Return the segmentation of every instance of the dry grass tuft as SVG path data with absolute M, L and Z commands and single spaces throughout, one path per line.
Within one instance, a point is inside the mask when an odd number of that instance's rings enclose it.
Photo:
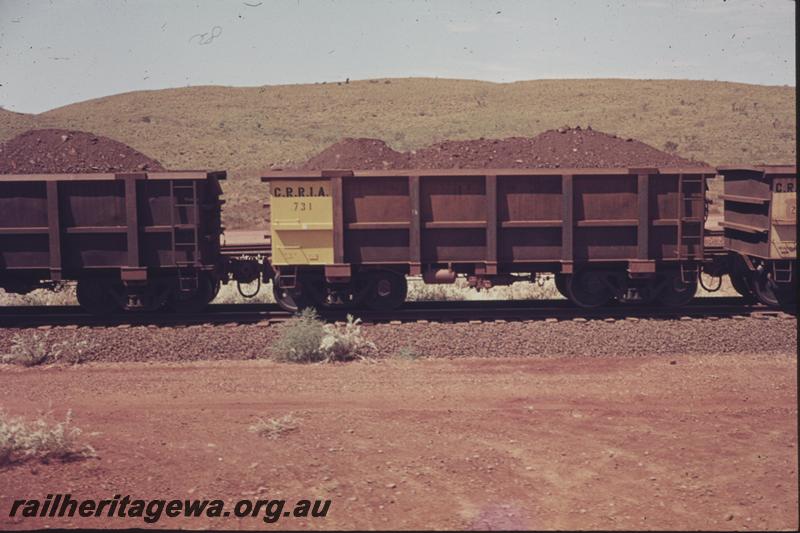
M 25 332 L 13 334 L 11 345 L 11 353 L 0 356 L 0 362 L 4 363 L 17 364 L 28 367 L 54 363 L 79 364 L 85 362 L 90 354 L 97 350 L 99 344 L 90 338 L 81 338 L 76 332 L 71 339 L 59 342 L 51 340 L 50 333 Z
M 42 334 L 35 332 L 31 334 L 16 334 L 12 337 L 11 352 L 0 357 L 0 361 L 29 367 L 39 365 L 57 360 L 61 354 L 62 349 L 60 343 L 55 343 L 50 340 L 49 332 Z
M 72 425 L 72 413 L 68 410 L 63 421 L 52 424 L 41 418 L 30 423 L 19 417 L 11 417 L 0 411 L 0 467 L 35 459 L 45 463 L 55 460 L 65 462 L 96 456 L 95 450 L 89 445 L 80 443 L 81 430 Z
M 270 418 L 268 419 L 258 418 L 257 422 L 249 427 L 249 431 L 270 439 L 276 439 L 285 433 L 297 430 L 302 420 L 294 417 L 291 413 L 279 418 Z
M 408 360 L 415 360 L 421 358 L 422 356 L 416 347 L 410 346 L 403 346 L 393 353 L 392 357 L 397 359 Z
M 325 334 L 320 343 L 320 350 L 324 356 L 324 360 L 329 362 L 342 361 L 347 361 L 355 359 L 368 359 L 377 352 L 377 347 L 363 335 L 361 328 L 361 320 L 348 314 L 344 324 L 324 324 L 323 329 Z

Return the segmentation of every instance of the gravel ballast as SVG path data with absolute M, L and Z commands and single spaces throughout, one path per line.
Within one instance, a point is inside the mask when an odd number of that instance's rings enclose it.
M 555 322 L 535 321 L 522 322 L 440 323 L 368 324 L 363 326 L 366 336 L 376 344 L 380 357 L 391 357 L 402 351 L 413 357 L 449 358 L 466 357 L 627 357 L 650 355 L 762 354 L 795 355 L 797 343 L 797 323 L 795 318 L 767 318 L 674 320 L 564 321 Z M 47 330 L 27 329 L 8 329 L 0 331 L 0 354 L 9 353 L 14 335 L 47 335 L 47 343 L 67 342 L 67 347 L 87 338 L 95 345 L 86 354 L 86 361 L 150 361 L 239 360 L 271 357 L 271 348 L 280 332 L 280 324 L 267 325 L 223 325 L 219 326 L 78 328 L 56 327 Z

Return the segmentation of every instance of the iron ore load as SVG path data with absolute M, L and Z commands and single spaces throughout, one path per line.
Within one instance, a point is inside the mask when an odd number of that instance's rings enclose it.
M 224 283 L 271 282 L 277 303 L 290 312 L 304 307 L 394 309 L 404 304 L 408 276 L 419 276 L 427 283 L 451 283 L 463 275 L 476 290 L 552 276 L 559 291 L 575 305 L 588 308 L 619 302 L 680 306 L 693 299 L 703 274 L 729 275 L 735 288 L 745 297 L 772 306 L 794 305 L 796 288 L 796 166 L 713 167 L 698 165 L 646 167 L 516 168 L 414 168 L 413 159 L 396 153 L 397 166 L 370 171 L 343 168 L 272 171 L 263 174 L 263 199 L 269 203 L 270 233 L 247 245 L 222 245 L 222 171 L 164 171 L 155 163 L 139 159 L 135 169 L 108 166 L 87 174 L 79 164 L 69 173 L 54 173 L 44 165 L 53 159 L 48 152 L 39 161 L 26 155 L 0 175 L 0 289 L 17 294 L 76 280 L 78 301 L 91 314 L 168 308 L 181 313 L 202 311 Z M 718 242 L 712 245 L 706 228 L 707 180 L 722 175 L 724 210 Z M 447 152 L 438 148 L 431 153 L 439 159 Z M 94 146 L 98 139 L 90 136 L 85 143 Z

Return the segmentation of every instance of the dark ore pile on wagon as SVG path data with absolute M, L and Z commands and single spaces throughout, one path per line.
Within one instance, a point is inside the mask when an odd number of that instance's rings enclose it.
M 43 129 L 28 131 L 0 145 L 0 174 L 76 173 L 164 171 L 164 167 L 157 161 L 118 141 L 88 132 L 57 129 Z
M 399 152 L 392 149 L 381 140 L 360 138 L 348 138 L 330 146 L 298 167 L 304 170 L 317 170 L 333 168 L 367 170 L 422 168 L 437 169 L 464 168 L 582 168 L 706 166 L 703 162 L 690 160 L 665 152 L 633 139 L 620 137 L 586 128 L 575 127 L 546 131 L 535 137 L 512 137 L 504 139 L 483 139 L 459 141 L 443 141 L 421 149 L 408 152 Z
M 372 169 L 378 170 L 408 168 L 408 154 L 394 150 L 381 140 L 368 138 L 346 138 L 323 150 L 298 168 L 305 170 L 338 169 L 357 169 L 361 170 Z

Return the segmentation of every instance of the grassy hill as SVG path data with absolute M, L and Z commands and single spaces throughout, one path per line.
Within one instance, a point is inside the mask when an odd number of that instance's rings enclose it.
M 196 87 L 127 93 L 74 104 L 33 116 L 0 110 L 0 142 L 31 128 L 53 127 L 87 130 L 125 142 L 171 168 L 210 168 L 230 170 L 230 181 L 226 186 L 226 226 L 231 227 L 254 226 L 262 217 L 263 188 L 258 179 L 260 170 L 273 164 L 284 165 L 302 161 L 342 137 L 377 137 L 385 140 L 396 150 L 414 149 L 439 140 L 487 137 L 532 136 L 551 128 L 578 125 L 641 140 L 656 147 L 715 164 L 794 162 L 796 155 L 796 104 L 794 87 L 772 87 L 720 82 L 672 80 L 544 80 L 499 84 L 478 81 L 414 78 L 303 85 L 268 86 L 251 88 Z

